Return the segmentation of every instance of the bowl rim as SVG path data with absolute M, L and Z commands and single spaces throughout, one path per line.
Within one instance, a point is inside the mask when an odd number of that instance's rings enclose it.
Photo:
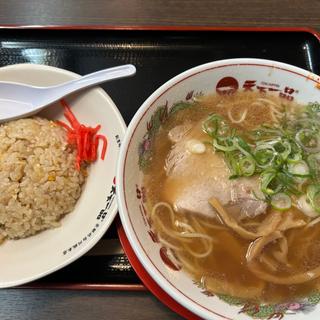
M 166 278 L 147 255 L 142 244 L 133 228 L 129 215 L 129 212 L 126 200 L 126 193 L 124 185 L 125 169 L 126 160 L 130 144 L 137 128 L 138 128 L 141 121 L 146 114 L 153 106 L 157 100 L 174 86 L 193 76 L 203 72 L 224 67 L 242 65 L 273 68 L 288 72 L 306 78 L 312 82 L 319 84 L 320 80 L 319 76 L 311 72 L 289 64 L 272 60 L 253 58 L 236 58 L 232 59 L 227 59 L 210 62 L 191 68 L 177 75 L 166 82 L 153 92 L 144 102 L 136 112 L 129 125 L 122 143 L 118 160 L 116 177 L 117 181 L 117 198 L 121 222 L 125 233 L 134 252 L 140 262 L 148 273 L 162 289 L 181 305 L 202 318 L 207 318 L 214 315 L 224 319 L 233 319 L 208 309 L 204 306 L 200 305 L 177 288 Z
M 78 259 L 90 250 L 103 236 L 114 220 L 118 211 L 118 203 L 116 200 L 114 206 L 109 212 L 108 215 L 109 219 L 104 224 L 95 237 L 78 251 L 57 265 L 41 273 L 16 280 L 0 284 L 0 288 L 7 288 L 25 284 L 43 277 L 63 268 Z M 12 70 L 37 70 L 58 73 L 68 76 L 70 80 L 79 78 L 81 75 L 71 71 L 53 66 L 39 64 L 27 63 L 21 63 L 2 67 L 1 66 L 1 71 Z M 89 88 L 88 90 L 93 91 L 103 97 L 117 119 L 117 124 L 122 135 L 124 135 L 126 131 L 126 125 L 119 110 L 109 95 L 100 86 Z M 119 152 L 118 158 L 119 160 L 120 150 Z

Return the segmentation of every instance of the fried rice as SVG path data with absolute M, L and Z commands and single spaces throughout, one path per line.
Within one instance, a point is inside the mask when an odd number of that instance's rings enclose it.
M 17 239 L 30 236 L 43 230 L 59 226 L 62 217 L 73 210 L 82 190 L 82 186 L 85 180 L 85 172 L 75 170 L 76 151 L 67 144 L 65 130 L 53 122 L 42 118 L 36 117 L 13 121 L 0 125 L 0 242 L 6 238 Z

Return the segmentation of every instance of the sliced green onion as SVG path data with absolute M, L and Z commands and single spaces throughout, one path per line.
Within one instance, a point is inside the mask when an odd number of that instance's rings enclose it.
M 241 176 L 241 171 L 239 166 L 240 158 L 241 160 L 241 155 L 239 152 L 235 151 L 236 152 L 229 152 L 225 153 L 225 158 L 228 165 L 230 169 L 232 174 L 229 178 L 229 179 L 233 179 L 237 178 Z
M 209 135 L 209 136 L 214 137 L 216 136 L 219 128 L 219 125 L 222 120 L 222 118 L 218 115 L 214 114 L 210 116 L 203 122 L 202 127 L 203 131 Z
M 314 130 L 310 129 L 302 129 L 297 132 L 295 137 L 300 146 L 306 151 L 312 153 L 320 151 L 320 140 L 318 134 L 315 133 Z
M 283 134 L 283 132 L 281 128 L 276 127 L 272 127 L 264 125 L 259 129 L 255 130 L 254 130 L 251 135 L 254 140 L 261 140 L 273 139 L 276 137 L 282 136 Z
M 242 138 L 238 137 L 234 137 L 233 139 L 233 143 L 236 148 L 242 153 L 247 156 L 252 156 L 252 152 L 250 147 Z
M 307 161 L 309 165 L 311 176 L 312 174 L 313 178 L 317 178 L 316 179 L 320 178 L 320 153 L 316 153 L 308 156 Z
M 284 211 L 290 209 L 290 208 L 292 204 L 290 196 L 284 193 L 277 193 L 271 197 L 271 202 L 270 202 L 272 207 L 277 210 Z
M 273 170 L 268 170 L 270 171 L 266 171 L 262 172 L 260 177 L 261 179 L 260 185 L 261 191 L 267 195 L 272 195 L 278 193 L 282 188 L 281 183 L 280 185 L 277 181 L 277 172 Z
M 265 168 L 271 165 L 275 157 L 276 152 L 272 145 L 264 144 L 262 144 L 257 146 L 254 153 L 254 157 L 256 161 L 258 166 L 261 168 Z
M 301 195 L 301 191 L 296 187 L 297 185 L 297 181 L 295 180 L 300 178 L 296 178 L 293 176 L 288 172 L 284 170 L 282 172 L 278 172 L 277 177 L 278 181 L 287 192 L 297 195 Z
M 301 161 L 294 163 L 292 163 L 288 165 L 288 172 L 294 176 L 301 177 L 306 177 L 310 176 L 310 172 L 308 164 L 305 161 L 301 160 Z
M 282 158 L 282 160 L 286 160 L 290 154 L 291 152 L 291 145 L 288 141 L 284 140 L 285 141 L 281 141 L 277 142 L 274 146 L 274 149 L 279 153 Z
M 315 115 L 319 116 L 320 114 L 320 104 L 317 102 L 313 102 L 315 103 L 309 103 L 306 108 L 307 112 L 311 113 L 311 115 Z
M 229 127 L 221 116 L 216 114 L 212 114 L 203 122 L 202 127 L 203 131 L 212 137 L 215 137 L 219 135 L 227 135 L 229 132 Z
M 289 164 L 293 164 L 299 162 L 301 159 L 302 161 L 302 154 L 300 153 L 294 153 L 296 154 L 292 154 L 288 156 L 287 161 Z
M 309 201 L 314 210 L 320 213 L 320 185 L 309 185 L 307 189 L 307 198 Z
M 308 196 L 304 195 L 300 197 L 299 198 L 297 201 L 297 207 L 306 215 L 312 218 L 316 217 L 319 215 L 313 208 L 310 203 L 310 200 L 306 197 Z
M 212 144 L 215 148 L 221 151 L 228 152 L 234 151 L 237 150 L 237 147 L 232 144 L 233 145 L 225 145 L 219 144 L 219 141 L 218 143 L 217 139 L 213 139 Z
M 221 136 L 225 136 L 228 135 L 229 131 L 230 131 L 229 127 L 226 123 L 222 121 L 220 124 L 220 126 L 218 130 L 218 134 Z
M 255 170 L 255 162 L 253 158 L 251 157 L 244 157 L 246 158 L 242 158 L 239 163 L 239 168 L 242 174 L 242 175 L 247 176 L 251 176 L 254 174 Z
M 266 200 L 273 202 L 273 206 L 285 211 L 289 205 L 290 195 L 296 195 L 303 203 L 305 192 L 305 187 L 313 181 L 313 185 L 307 188 L 306 202 L 313 211 L 320 211 L 320 187 L 314 187 L 320 185 L 320 104 L 315 103 L 309 105 L 304 109 L 291 116 L 287 115 L 282 118 L 281 125 L 264 125 L 255 130 L 248 133 L 243 132 L 239 134 L 235 128 L 230 128 L 222 116 L 212 113 L 203 123 L 203 129 L 211 138 L 212 147 L 223 153 L 231 173 L 230 180 L 245 176 L 260 175 L 260 187 L 258 191 L 264 195 Z

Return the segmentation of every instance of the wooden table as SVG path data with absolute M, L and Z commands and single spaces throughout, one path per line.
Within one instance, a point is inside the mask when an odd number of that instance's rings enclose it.
M 145 25 L 193 25 L 228 26 L 309 27 L 320 30 L 320 1 L 314 0 L 193 0 L 186 1 L 180 0 L 45 0 L 12 0 L 8 1 L 0 0 L 0 25 L 120 25 L 124 26 Z M 108 292 L 16 289 L 0 290 L 0 320 L 14 319 L 16 320 L 25 319 L 31 320 L 36 319 L 130 319 L 181 319 L 147 292 Z
M 202 25 L 227 26 L 306 26 L 320 29 L 320 2 L 316 0 L 209 0 L 108 0 L 18 0 L 0 0 L 0 24 L 36 25 L 58 25 L 62 24 L 99 25 Z

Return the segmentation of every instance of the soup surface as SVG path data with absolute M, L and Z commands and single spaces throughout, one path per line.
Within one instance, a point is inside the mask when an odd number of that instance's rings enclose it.
M 207 290 L 220 294 L 226 294 L 251 301 L 276 302 L 290 301 L 318 289 L 320 272 L 320 226 L 319 221 L 320 190 L 318 180 L 318 170 L 320 159 L 319 138 L 320 122 L 317 117 L 320 110 L 318 103 L 302 106 L 287 102 L 275 96 L 244 92 L 229 96 L 215 95 L 198 97 L 186 108 L 170 114 L 153 140 L 152 159 L 145 170 L 144 183 L 152 225 L 159 240 L 171 253 L 174 263 L 180 266 Z

